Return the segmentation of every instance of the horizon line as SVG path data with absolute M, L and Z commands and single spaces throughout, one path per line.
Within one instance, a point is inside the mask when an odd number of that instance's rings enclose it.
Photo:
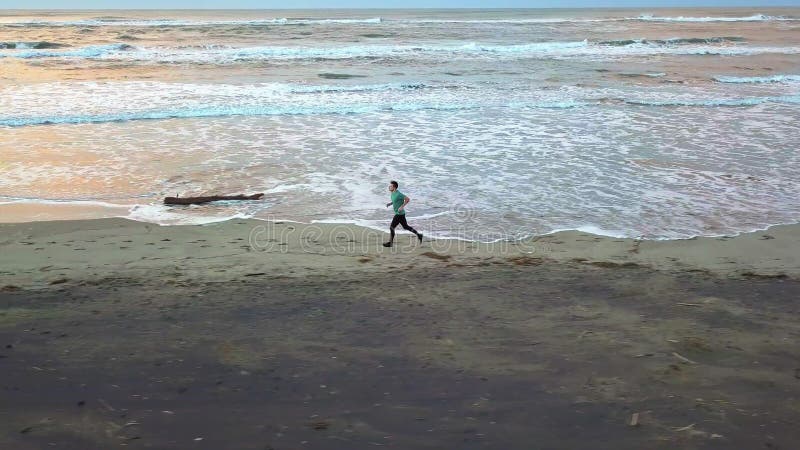
M 542 7 L 471 7 L 467 8 L 453 7 L 360 7 L 353 8 L 341 7 L 310 7 L 288 8 L 279 7 L 269 8 L 141 8 L 45 8 L 38 7 L 24 8 L 0 8 L 0 11 L 28 11 L 32 10 L 51 11 L 183 11 L 195 11 L 199 10 L 210 11 L 259 11 L 292 10 L 581 10 L 590 9 L 594 10 L 613 9 L 636 9 L 640 8 L 655 9 L 683 9 L 687 10 L 698 9 L 724 9 L 795 8 L 800 9 L 800 4 L 794 5 L 769 4 L 765 5 L 738 5 L 734 6 L 702 5 L 688 6 L 606 6 Z

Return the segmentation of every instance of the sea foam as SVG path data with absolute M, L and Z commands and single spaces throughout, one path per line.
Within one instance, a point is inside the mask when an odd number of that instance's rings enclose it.
M 800 19 L 792 17 L 777 16 L 773 16 L 761 14 L 757 14 L 749 16 L 731 17 L 687 17 L 683 16 L 669 17 L 660 17 L 647 14 L 643 14 L 638 17 L 628 19 L 631 20 L 661 22 L 751 22 L 774 21 L 795 21 Z
M 66 21 L 44 21 L 40 20 L 32 21 L 4 22 L 0 25 L 19 27 L 162 27 L 231 26 L 256 26 L 279 25 L 308 25 L 353 24 L 379 24 L 383 21 L 379 16 L 370 18 L 323 18 L 319 19 L 305 18 L 269 18 L 246 20 L 195 20 L 173 19 L 117 19 L 101 18 Z
M 796 82 L 800 82 L 800 75 L 775 75 L 771 76 L 751 77 L 720 76 L 716 77 L 713 80 L 724 83 L 777 83 Z
M 41 50 L 36 48 L 53 48 L 51 47 L 15 47 L 15 49 L 26 49 L 21 51 L 17 50 L 0 52 L 0 58 L 9 57 L 24 59 L 47 58 L 97 58 L 134 48 L 127 44 L 112 44 L 108 45 L 99 45 L 63 50 Z
M 592 106 L 601 106 L 609 102 L 602 100 L 566 100 L 559 101 L 516 101 L 504 103 L 484 103 L 473 100 L 459 102 L 425 101 L 368 102 L 348 104 L 319 104 L 306 106 L 284 105 L 254 105 L 250 106 L 230 105 L 223 105 L 198 108 L 174 108 L 119 112 L 103 114 L 81 114 L 69 115 L 0 117 L 0 127 L 17 127 L 41 125 L 104 123 L 143 120 L 185 119 L 239 116 L 282 116 L 305 115 L 345 115 L 379 113 L 426 111 L 455 112 L 488 108 L 527 109 L 567 109 Z M 655 107 L 743 107 L 771 103 L 800 104 L 800 95 L 705 99 L 700 98 L 648 99 L 623 98 L 618 101 L 633 105 Z
M 57 50 L 0 50 L 0 57 L 29 59 L 40 58 L 78 58 L 129 61 L 148 63 L 186 63 L 231 64 L 255 61 L 274 60 L 278 61 L 368 59 L 386 58 L 401 59 L 438 58 L 591 58 L 595 59 L 635 57 L 657 55 L 716 55 L 739 56 L 763 54 L 799 54 L 799 46 L 772 47 L 737 45 L 723 45 L 687 43 L 681 40 L 655 41 L 638 40 L 593 42 L 583 40 L 561 42 L 557 41 L 504 45 L 477 43 L 446 45 L 423 44 L 415 45 L 354 45 L 309 47 L 267 46 L 245 47 L 216 46 L 152 47 L 136 47 L 122 43 Z

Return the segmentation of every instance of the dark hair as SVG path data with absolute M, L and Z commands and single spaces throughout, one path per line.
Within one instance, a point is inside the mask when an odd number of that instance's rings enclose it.
M 391 183 L 389 184 L 392 184 L 396 189 L 399 188 L 398 182 L 393 180 L 389 182 Z

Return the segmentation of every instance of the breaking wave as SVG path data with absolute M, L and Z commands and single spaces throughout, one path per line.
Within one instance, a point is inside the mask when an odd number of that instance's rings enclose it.
M 35 20 L 31 21 L 3 22 L 0 26 L 23 27 L 177 27 L 204 26 L 263 26 L 286 25 L 319 25 L 358 24 L 372 25 L 387 24 L 478 24 L 519 25 L 532 24 L 613 22 L 628 21 L 663 22 L 749 22 L 796 21 L 800 18 L 759 14 L 744 16 L 727 17 L 655 16 L 651 14 L 642 14 L 635 17 L 598 17 L 594 18 L 578 17 L 539 17 L 483 19 L 437 19 L 431 18 L 385 19 L 380 17 L 358 18 L 349 18 L 269 17 L 254 19 L 226 20 L 222 19 L 197 20 L 181 19 L 136 19 L 108 16 L 77 20 L 57 21 Z
M 70 21 L 40 21 L 10 22 L 0 23 L 0 25 L 23 27 L 67 27 L 71 26 L 90 27 L 98 27 L 102 26 L 113 27 L 177 27 L 200 26 L 249 26 L 284 25 L 313 25 L 336 24 L 379 24 L 383 21 L 380 17 L 366 18 L 325 18 L 321 19 L 311 18 L 269 18 L 249 20 L 192 20 L 170 19 L 132 19 L 107 17 Z
M 752 106 L 767 103 L 787 103 L 796 104 L 800 103 L 800 95 L 790 95 L 786 96 L 778 96 L 760 97 L 717 99 L 683 99 L 653 100 L 625 99 L 625 103 L 644 106 L 667 106 L 712 107 L 737 107 Z
M 752 106 L 767 103 L 783 103 L 800 104 L 800 95 L 722 99 L 673 99 L 659 100 L 637 99 L 564 100 L 560 101 L 517 101 L 504 104 L 485 103 L 480 101 L 466 102 L 405 102 L 401 101 L 385 103 L 367 102 L 351 104 L 324 106 L 317 105 L 301 106 L 273 104 L 268 105 L 232 106 L 214 106 L 198 108 L 179 108 L 102 114 L 58 115 L 44 117 L 0 117 L 0 126 L 11 127 L 64 124 L 79 124 L 121 122 L 139 120 L 153 120 L 242 116 L 328 115 L 335 114 L 344 115 L 389 112 L 405 112 L 429 110 L 436 111 L 456 111 L 489 108 L 540 109 L 566 109 L 587 106 L 599 106 L 604 104 L 620 102 L 633 105 L 657 107 L 685 106 L 689 107 Z
M 800 47 L 756 47 L 724 44 L 735 38 L 724 38 L 656 40 L 627 40 L 592 42 L 587 40 L 567 42 L 542 42 L 508 45 L 499 45 L 472 43 L 452 45 L 357 45 L 314 47 L 259 46 L 260 47 L 202 46 L 160 47 L 137 47 L 127 44 L 98 45 L 79 48 L 43 50 L 37 49 L 20 50 L 16 49 L 0 50 L 0 58 L 5 57 L 28 59 L 41 58 L 80 58 L 134 61 L 160 63 L 206 63 L 227 64 L 241 62 L 268 60 L 305 60 L 390 58 L 445 57 L 500 58 L 568 58 L 573 57 L 606 58 L 655 55 L 724 55 L 733 56 L 771 53 L 784 54 L 800 54 Z
M 53 49 L 58 47 L 28 47 L 31 49 L 25 49 L 25 47 L 14 47 L 15 51 L 0 53 L 0 58 L 9 57 L 24 59 L 49 58 L 98 58 L 133 49 L 135 48 L 127 44 L 111 44 L 109 45 L 102 45 L 90 46 L 67 50 L 44 50 L 47 49 Z
M 772 16 L 761 14 L 757 14 L 749 16 L 739 17 L 686 17 L 682 16 L 672 17 L 660 17 L 647 14 L 643 14 L 638 17 L 629 19 L 630 20 L 662 22 L 751 22 L 774 21 L 795 21 L 800 19 L 792 17 L 778 16 Z
M 601 41 L 597 44 L 603 45 L 616 46 L 627 46 L 640 44 L 658 46 L 665 46 L 689 44 L 711 44 L 735 42 L 745 42 L 744 37 L 728 36 L 722 37 L 696 38 L 675 38 L 662 40 L 650 39 L 633 39 L 617 40 Z
M 405 23 L 430 24 L 520 24 L 579 23 L 634 21 L 659 22 L 748 22 L 771 21 L 795 21 L 800 19 L 795 17 L 775 16 L 760 14 L 738 17 L 686 17 L 682 16 L 672 17 L 660 17 L 649 14 L 642 14 L 635 17 L 610 17 L 588 18 L 549 17 L 514 19 L 417 19 L 399 20 Z
M 752 77 L 719 76 L 714 78 L 715 81 L 726 83 L 775 83 L 796 82 L 800 82 L 800 75 L 776 75 L 772 76 Z

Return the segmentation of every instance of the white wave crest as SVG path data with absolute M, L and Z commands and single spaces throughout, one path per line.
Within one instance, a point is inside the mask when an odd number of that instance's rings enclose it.
M 790 17 L 776 16 L 772 16 L 761 14 L 757 14 L 749 16 L 737 17 L 686 17 L 682 16 L 672 17 L 660 17 L 647 14 L 643 14 L 638 17 L 628 19 L 630 20 L 660 22 L 750 22 L 773 21 L 795 21 L 800 19 Z
M 68 27 L 72 26 L 91 27 L 172 27 L 207 26 L 255 26 L 278 25 L 309 25 L 354 24 L 380 24 L 383 20 L 379 17 L 366 18 L 268 18 L 248 20 L 201 20 L 167 19 L 88 19 L 68 21 L 44 21 L 40 20 L 16 22 L 2 22 L 0 25 L 23 27 Z
M 800 82 L 800 75 L 774 75 L 772 76 L 750 77 L 718 76 L 713 79 L 716 81 L 726 83 L 777 83 Z
M 134 47 L 127 44 L 117 44 L 57 50 L 0 50 L 0 57 L 28 59 L 45 58 L 87 59 L 131 61 L 147 63 L 186 63 L 231 64 L 269 60 L 307 60 L 377 58 L 434 58 L 449 57 L 472 58 L 586 58 L 600 59 L 634 57 L 657 55 L 714 55 L 741 56 L 761 54 L 800 54 L 800 46 L 772 47 L 737 45 L 688 44 L 684 45 L 657 44 L 634 41 L 626 45 L 610 45 L 583 40 L 568 42 L 542 42 L 508 45 L 469 43 L 457 45 L 356 45 L 313 47 L 288 47 L 270 46 L 248 47 L 206 46 L 174 47 Z

